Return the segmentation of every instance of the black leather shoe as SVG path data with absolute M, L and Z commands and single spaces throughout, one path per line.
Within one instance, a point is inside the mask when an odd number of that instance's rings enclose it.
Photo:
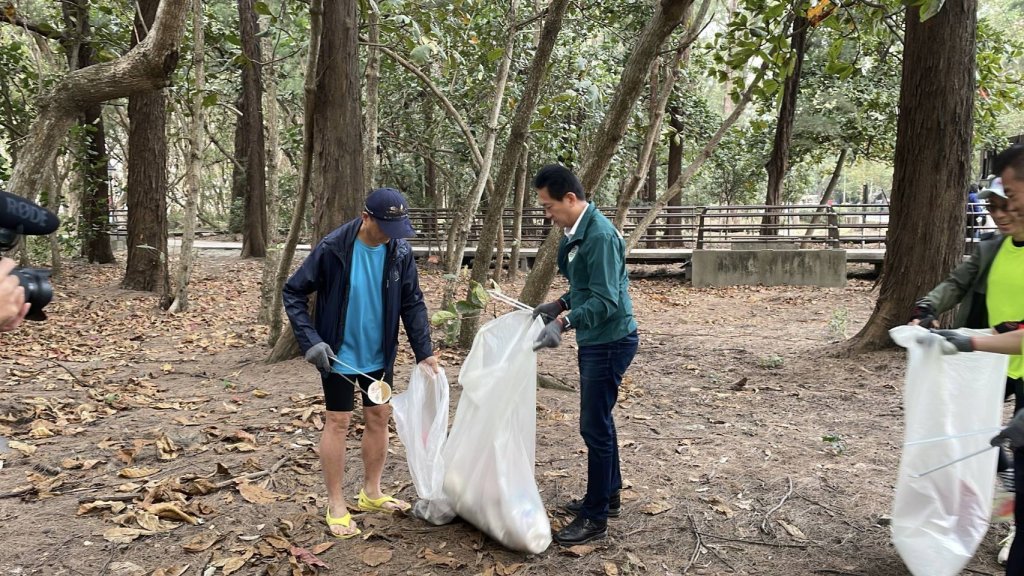
M 570 546 L 587 543 L 593 540 L 603 538 L 607 536 L 607 523 L 598 523 L 592 520 L 577 516 L 572 522 L 554 534 L 554 540 L 561 545 Z
M 617 491 L 610 496 L 608 514 L 608 518 L 616 518 L 620 516 L 621 510 L 620 493 Z M 583 503 L 583 499 L 574 499 L 562 505 L 562 509 L 577 516 L 582 509 Z

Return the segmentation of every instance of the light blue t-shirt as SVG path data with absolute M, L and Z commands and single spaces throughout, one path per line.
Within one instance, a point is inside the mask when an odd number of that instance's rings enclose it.
M 366 373 L 384 369 L 383 333 L 383 291 L 382 286 L 387 245 L 370 247 L 357 238 L 354 244 L 349 280 L 350 284 L 342 347 L 338 354 L 339 360 L 356 370 Z M 347 373 L 350 369 L 343 366 Z

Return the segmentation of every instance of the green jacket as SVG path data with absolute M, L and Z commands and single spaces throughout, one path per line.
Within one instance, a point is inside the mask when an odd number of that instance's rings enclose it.
M 960 304 L 955 316 L 953 328 L 965 327 L 972 328 L 989 328 L 987 311 L 985 303 L 988 275 L 993 261 L 1001 246 L 1004 236 L 996 233 L 977 244 L 976 249 L 968 261 L 964 262 L 955 268 L 948 278 L 938 285 L 921 300 L 930 304 L 937 314 L 945 312 Z
M 628 293 L 628 278 L 625 265 L 625 244 L 621 235 L 608 219 L 590 203 L 571 239 L 563 237 L 559 244 L 558 257 L 559 271 L 569 280 L 570 290 L 561 298 L 569 312 L 568 317 L 571 327 L 576 330 L 577 343 L 581 346 L 604 344 L 621 339 L 637 329 L 633 314 L 632 303 Z

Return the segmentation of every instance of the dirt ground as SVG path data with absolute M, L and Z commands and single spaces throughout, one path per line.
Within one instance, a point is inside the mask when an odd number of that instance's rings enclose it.
M 173 317 L 159 311 L 155 295 L 119 289 L 120 267 L 70 263 L 57 283 L 49 320 L 0 336 L 0 435 L 12 440 L 0 471 L 0 575 L 110 574 L 115 575 L 311 574 L 318 560 L 336 574 L 747 574 L 751 575 L 816 574 L 880 576 L 908 574 L 891 543 L 888 520 L 902 439 L 901 390 L 904 356 L 895 350 L 845 360 L 828 355 L 838 337 L 854 334 L 870 314 L 875 295 L 869 282 L 853 279 L 846 289 L 766 287 L 695 289 L 678 278 L 634 280 L 632 292 L 641 332 L 640 350 L 624 384 L 616 413 L 624 478 L 623 515 L 610 521 L 610 538 L 568 552 L 555 545 L 537 556 L 508 551 L 464 522 L 434 527 L 412 517 L 356 514 L 364 537 L 343 542 L 327 536 L 322 520 L 325 498 L 316 451 L 322 420 L 319 377 L 302 359 L 267 366 L 266 328 L 256 323 L 261 263 L 208 252 L 194 273 L 193 309 Z M 567 521 L 556 504 L 585 490 L 585 453 L 577 432 L 578 394 L 541 388 L 537 401 L 537 482 L 555 528 Z M 401 443 L 393 434 L 384 487 L 410 501 L 415 498 Z M 576 386 L 575 342 L 541 355 L 539 371 Z M 1003 574 L 994 557 L 1007 527 L 994 525 L 964 574 Z M 457 374 L 462 353 L 447 348 L 441 352 L 452 386 L 452 414 L 459 397 Z M 432 309 L 440 303 L 441 274 L 427 269 L 422 282 Z M 403 339 L 395 391 L 400 392 L 414 362 Z M 362 462 L 350 451 L 345 492 L 355 495 Z M 359 426 L 349 435 L 349 447 L 359 447 Z

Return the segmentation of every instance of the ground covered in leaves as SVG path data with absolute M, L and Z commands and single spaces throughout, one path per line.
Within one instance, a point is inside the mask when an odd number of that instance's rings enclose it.
M 117 576 L 247 574 L 298 575 L 329 571 L 338 574 L 623 574 L 819 574 L 881 576 L 907 573 L 891 544 L 887 525 L 902 437 L 900 395 L 904 358 L 897 350 L 842 360 L 828 355 L 838 338 L 855 332 L 869 315 L 875 295 L 869 283 L 853 280 L 846 289 L 786 288 L 695 289 L 677 278 L 635 280 L 632 291 L 641 331 L 641 349 L 625 381 L 616 410 L 625 489 L 622 518 L 610 520 L 610 538 L 568 550 L 553 546 L 539 556 L 509 552 L 464 522 L 435 528 L 412 517 L 356 514 L 364 535 L 348 542 L 331 539 L 322 522 L 325 499 L 316 447 L 323 420 L 318 376 L 300 359 L 267 366 L 266 328 L 255 323 L 261 263 L 210 251 L 194 273 L 192 310 L 173 317 L 159 311 L 155 295 L 118 289 L 121 267 L 70 263 L 57 283 L 49 320 L 0 336 L 0 435 L 11 440 L 0 469 L 0 574 L 108 574 Z M 585 454 L 577 432 L 578 394 L 543 388 L 538 392 L 537 480 L 555 528 L 567 521 L 556 504 L 584 492 Z M 575 344 L 570 338 L 566 346 L 540 356 L 540 372 L 575 387 Z M 393 434 L 384 488 L 410 500 L 415 498 L 401 445 Z M 992 528 L 966 574 L 1001 574 L 994 559 L 1005 525 Z M 458 400 L 459 351 L 444 349 L 442 356 L 452 383 L 452 410 Z M 441 273 L 426 270 L 423 283 L 431 308 L 439 305 Z M 355 495 L 362 462 L 351 451 L 345 490 Z M 414 362 L 403 344 L 396 382 L 399 393 Z M 348 446 L 359 447 L 358 411 Z

